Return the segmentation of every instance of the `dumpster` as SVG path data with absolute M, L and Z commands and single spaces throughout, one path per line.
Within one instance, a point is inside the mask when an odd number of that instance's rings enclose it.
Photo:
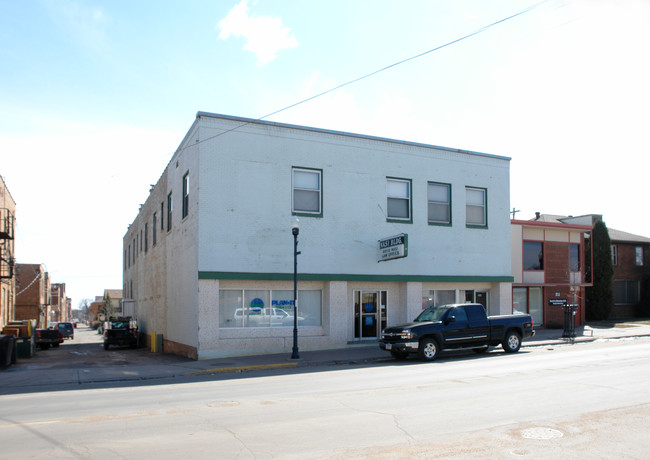
M 8 367 L 15 362 L 15 355 L 14 351 L 15 345 L 15 335 L 4 335 L 0 335 L 0 369 L 4 369 Z
M 20 337 L 16 338 L 16 358 L 30 358 L 34 356 L 35 352 L 35 341 L 33 336 L 29 337 Z

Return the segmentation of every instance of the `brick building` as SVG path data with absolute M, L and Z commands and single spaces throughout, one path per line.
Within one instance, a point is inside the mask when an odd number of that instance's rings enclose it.
M 590 286 L 585 277 L 585 235 L 592 231 L 592 226 L 561 222 L 556 219 L 538 215 L 537 220 L 511 220 L 511 249 L 513 276 L 513 312 L 527 313 L 532 316 L 536 327 L 541 326 L 554 328 L 563 326 L 565 311 L 562 306 L 567 304 L 578 305 L 575 320 L 575 325 L 583 325 L 585 321 L 585 287 Z
M 65 283 L 52 283 L 51 288 L 51 314 L 50 320 L 54 322 L 70 322 L 71 318 L 71 306 L 70 299 L 66 295 L 66 287 Z
M 37 320 L 37 327 L 42 328 L 46 328 L 50 325 L 51 319 L 51 285 L 49 275 L 44 266 L 40 264 L 16 264 L 16 293 L 15 320 L 28 320 L 32 319 Z
M 611 243 L 614 274 L 613 278 L 614 288 L 614 305 L 610 318 L 615 319 L 636 317 L 636 308 L 643 296 L 646 282 L 650 277 L 650 238 L 639 236 L 613 229 L 608 229 Z
M 3 178 L 0 175 L 0 331 L 10 321 L 14 320 L 15 298 L 15 275 L 14 271 L 15 255 L 14 247 L 15 235 L 15 218 L 16 204 L 9 191 Z

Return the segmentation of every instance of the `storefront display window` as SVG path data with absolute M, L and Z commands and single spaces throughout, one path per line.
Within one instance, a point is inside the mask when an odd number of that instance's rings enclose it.
M 272 291 L 266 290 L 220 290 L 219 327 L 224 328 L 275 327 L 292 327 L 294 323 L 294 310 L 293 291 L 283 290 Z M 320 290 L 300 290 L 298 294 L 298 326 L 320 326 L 322 322 L 322 296 Z
M 434 306 L 436 307 L 438 306 L 456 303 L 456 294 L 455 290 L 423 290 L 422 297 L 422 309 Z

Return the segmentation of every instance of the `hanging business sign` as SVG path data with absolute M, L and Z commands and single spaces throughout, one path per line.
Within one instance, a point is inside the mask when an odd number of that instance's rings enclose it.
M 378 241 L 379 250 L 378 255 L 378 262 L 401 258 L 407 257 L 408 253 L 408 234 L 400 234 L 398 235 L 392 236 Z

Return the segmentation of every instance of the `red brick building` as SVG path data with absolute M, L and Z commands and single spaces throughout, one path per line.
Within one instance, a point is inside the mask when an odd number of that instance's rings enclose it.
M 10 321 L 14 320 L 15 292 L 15 278 L 14 271 L 15 253 L 14 249 L 15 233 L 15 217 L 16 205 L 2 177 L 0 175 L 0 331 Z
M 636 307 L 643 297 L 645 281 L 650 277 L 650 238 L 631 234 L 617 230 L 609 229 L 612 252 L 612 259 L 614 271 L 614 306 L 610 316 L 611 319 L 631 318 L 636 316 Z
M 37 328 L 45 328 L 50 325 L 51 289 L 51 285 L 49 275 L 45 270 L 44 266 L 40 264 L 16 264 L 16 293 L 15 320 L 28 320 L 33 319 L 37 320 Z
M 513 286 L 513 313 L 519 312 L 529 314 L 533 317 L 535 326 L 542 326 L 552 328 L 563 327 L 565 310 L 562 305 L 578 305 L 574 325 L 583 325 L 585 321 L 585 288 L 590 285 L 585 278 L 585 237 L 592 229 L 591 225 L 561 222 L 554 218 L 548 218 L 538 215 L 536 220 L 525 221 L 511 220 L 511 227 Z

